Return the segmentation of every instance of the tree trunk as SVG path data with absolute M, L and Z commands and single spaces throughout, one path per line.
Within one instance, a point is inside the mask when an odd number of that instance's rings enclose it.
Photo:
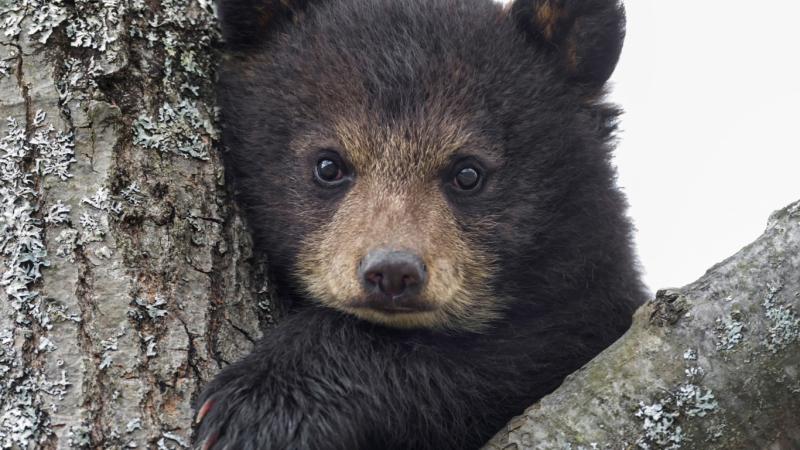
M 2 285 L 8 297 L 0 303 L 0 448 L 188 448 L 191 437 L 192 398 L 220 366 L 247 352 L 272 314 L 261 265 L 252 253 L 249 238 L 226 193 L 221 163 L 214 148 L 216 140 L 212 64 L 217 33 L 210 0 L 0 0 L 0 118 L 9 120 L 0 135 Z
M 561 387 L 516 418 L 485 447 L 490 450 L 551 449 L 746 449 L 795 450 L 800 448 L 800 232 L 800 201 L 772 215 L 766 232 L 755 242 L 708 271 L 701 279 L 683 288 L 659 291 L 655 300 L 639 309 L 632 328 L 619 341 L 565 381 Z

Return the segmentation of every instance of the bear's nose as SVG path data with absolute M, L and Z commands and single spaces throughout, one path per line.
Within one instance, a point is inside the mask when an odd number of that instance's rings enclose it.
M 402 297 L 411 297 L 419 293 L 427 278 L 426 268 L 420 257 L 408 251 L 377 249 L 368 253 L 359 266 L 359 275 L 367 293 L 381 292 L 392 300 Z

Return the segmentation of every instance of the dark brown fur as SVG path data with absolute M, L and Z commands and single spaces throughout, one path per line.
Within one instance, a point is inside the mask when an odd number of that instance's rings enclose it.
M 517 0 L 507 9 L 488 0 L 324 0 L 275 3 L 267 0 L 223 0 L 220 5 L 229 54 L 221 71 L 219 89 L 231 177 L 258 244 L 268 254 L 278 292 L 298 305 L 295 314 L 269 331 L 252 355 L 224 370 L 199 398 L 205 412 L 199 438 L 242 449 L 475 449 L 512 416 L 550 390 L 627 330 L 633 310 L 646 296 L 635 266 L 624 200 L 609 161 L 618 110 L 602 101 L 604 84 L 616 64 L 624 34 L 624 13 L 616 0 Z M 359 277 L 359 261 L 376 248 L 408 251 L 420 257 L 429 273 L 416 312 L 390 314 L 372 309 Z M 346 161 L 352 176 L 338 188 L 321 188 L 312 175 L 321 151 L 333 149 Z M 467 194 L 453 189 L 453 169 L 463 160 L 476 161 L 484 172 L 480 191 Z M 253 19 L 264 15 L 270 13 L 266 28 Z

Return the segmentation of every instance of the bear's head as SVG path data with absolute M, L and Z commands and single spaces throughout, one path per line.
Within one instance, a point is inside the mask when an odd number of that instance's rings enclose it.
M 220 73 L 219 96 L 223 115 L 228 162 L 258 245 L 266 250 L 279 284 L 306 298 L 374 322 L 400 328 L 416 327 L 481 331 L 498 319 L 516 314 L 545 314 L 581 300 L 584 290 L 634 284 L 628 224 L 623 215 L 624 201 L 616 188 L 609 158 L 617 111 L 602 102 L 604 86 L 619 57 L 624 34 L 624 11 L 616 0 L 517 0 L 507 7 L 488 0 L 228 0 L 220 3 L 223 32 L 229 51 Z

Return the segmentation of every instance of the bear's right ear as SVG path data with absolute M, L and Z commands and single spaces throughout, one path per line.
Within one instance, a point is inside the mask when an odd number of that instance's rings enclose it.
M 303 11 L 311 0 L 222 0 L 217 3 L 223 35 L 227 48 L 234 51 L 244 51 L 258 48 L 266 41 L 268 36 L 274 28 L 284 22 L 298 20 Z
M 512 17 L 533 42 L 537 43 L 544 51 L 554 55 L 569 78 L 574 81 L 595 87 L 602 86 L 607 80 L 613 71 L 619 58 L 625 34 L 625 12 L 620 0 L 514 0 L 510 9 Z

